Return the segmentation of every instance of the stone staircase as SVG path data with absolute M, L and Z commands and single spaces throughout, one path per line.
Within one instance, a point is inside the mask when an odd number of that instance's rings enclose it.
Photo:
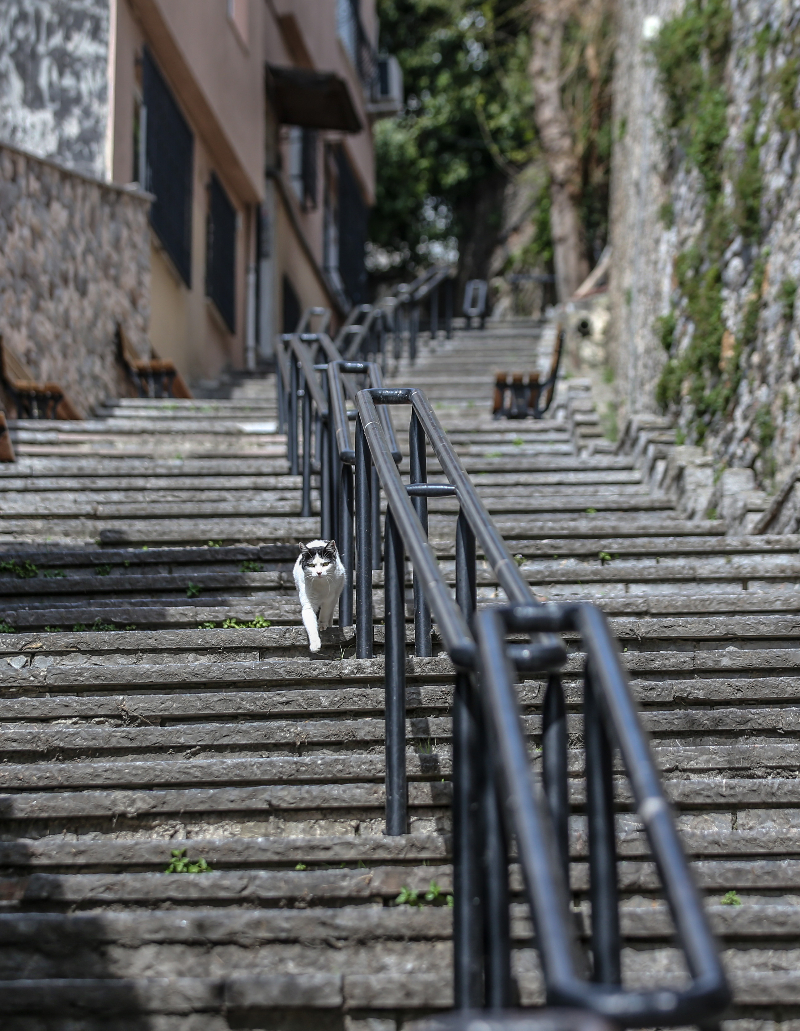
M 388 1031 L 452 1003 L 449 820 L 451 665 L 445 655 L 408 659 L 409 833 L 399 839 L 383 835 L 383 626 L 376 625 L 376 659 L 355 660 L 352 631 L 328 630 L 320 657 L 309 657 L 290 582 L 297 541 L 317 536 L 317 519 L 300 519 L 300 482 L 287 474 L 284 438 L 276 433 L 274 383 L 268 379 L 239 386 L 229 401 L 115 401 L 85 423 L 18 422 L 11 427 L 18 463 L 0 470 L 0 866 L 0 1008 L 9 1031 L 226 1031 L 230 1029 Z M 632 460 L 601 440 L 586 383 L 564 381 L 548 421 L 496 424 L 489 416 L 492 369 L 547 365 L 552 334 L 488 328 L 424 350 L 413 372 L 401 364 L 393 382 L 423 385 L 516 558 L 540 598 L 591 598 L 610 614 L 730 973 L 735 1002 L 727 1023 L 743 1031 L 796 1021 L 800 999 L 800 784 L 798 775 L 800 536 L 727 537 L 722 521 L 688 521 L 646 484 Z M 652 863 L 623 780 L 619 781 L 619 844 L 626 984 L 679 983 L 684 976 Z M 573 886 L 577 924 L 584 935 L 590 923 L 578 714 L 571 732 Z M 541 1004 L 542 984 L 518 869 L 511 865 L 514 972 L 522 1004 Z M 431 540 L 452 580 L 455 505 L 431 501 Z M 538 743 L 544 681 L 530 678 L 519 690 L 533 747 Z M 573 645 L 565 676 L 568 700 L 577 709 L 582 662 Z M 479 601 L 500 598 L 492 575 L 479 570 Z M 381 574 L 375 572 L 376 616 L 382 616 Z M 169 864 L 212 872 L 165 873 Z

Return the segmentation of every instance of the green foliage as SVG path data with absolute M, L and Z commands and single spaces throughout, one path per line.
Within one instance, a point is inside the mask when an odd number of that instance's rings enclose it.
M 619 436 L 619 432 L 617 406 L 613 401 L 606 402 L 605 411 L 600 414 L 600 423 L 604 436 L 613 443 L 617 441 Z
M 666 228 L 672 228 L 674 224 L 674 206 L 672 201 L 664 201 L 659 208 L 659 219 Z
M 790 325 L 793 323 L 796 297 L 798 287 L 797 282 L 789 278 L 785 278 L 780 285 L 778 293 L 778 299 L 781 304 L 781 308 L 782 316 L 785 322 Z
M 757 239 L 760 233 L 760 216 L 762 189 L 762 179 L 760 165 L 760 149 L 757 139 L 758 126 L 764 106 L 762 101 L 757 98 L 753 105 L 743 131 L 744 153 L 740 167 L 734 181 L 734 220 L 745 239 L 751 241 Z
M 211 868 L 203 857 L 195 860 L 191 860 L 187 858 L 187 849 L 173 849 L 170 854 L 171 856 L 170 862 L 165 871 L 166 873 L 187 874 L 199 874 L 212 872 Z
M 677 325 L 677 319 L 674 310 L 657 318 L 655 322 L 655 329 L 659 340 L 664 350 L 669 354 L 673 344 L 675 330 Z
M 601 551 L 597 554 L 602 566 L 610 562 L 611 562 L 612 558 L 611 554 L 605 551 Z
M 201 587 L 193 582 L 190 582 L 187 587 L 186 592 L 186 597 L 191 599 L 199 596 L 201 592 Z
M 800 55 L 793 54 L 771 75 L 771 85 L 777 90 L 780 104 L 776 112 L 776 122 L 779 128 L 785 133 L 796 132 L 800 127 L 800 110 L 796 107 L 795 98 L 800 72 Z
M 262 572 L 263 568 L 260 562 L 250 560 L 244 560 L 240 566 L 240 572 L 246 573 L 249 572 Z
M 707 195 L 713 197 L 721 190 L 722 148 L 727 136 L 727 98 L 724 86 L 724 71 L 730 48 L 731 15 L 728 0 L 689 0 L 682 13 L 665 23 L 652 45 L 661 84 L 666 96 L 666 126 L 686 153 L 688 160 L 701 174 Z
M 453 907 L 453 895 L 444 893 L 436 881 L 432 879 L 429 889 L 423 894 L 406 886 L 402 887 L 401 891 L 394 901 L 395 906 L 406 905 L 421 909 L 424 905 Z
M 257 616 L 249 622 L 238 621 L 235 617 L 231 617 L 224 620 L 222 624 L 222 628 L 229 629 L 245 629 L 249 628 L 264 629 L 270 627 L 272 623 L 261 616 Z M 213 628 L 214 624 L 209 624 L 206 628 Z
M 64 570 L 46 570 L 42 571 L 42 576 L 45 578 L 66 578 L 67 575 Z
M 61 633 L 61 628 L 59 627 L 51 626 L 47 626 L 43 629 L 48 633 Z
M 478 4 L 463 0 L 379 0 L 380 46 L 397 57 L 403 70 L 406 108 L 398 119 L 380 121 L 375 125 L 376 203 L 371 222 L 370 239 L 394 254 L 396 264 L 410 267 L 427 256 L 430 241 L 468 233 L 477 194 L 504 171 L 526 165 L 535 149 L 530 89 L 526 73 L 529 43 L 519 0 L 494 0 Z
M 722 897 L 722 904 L 732 906 L 740 906 L 742 903 L 740 898 L 735 890 L 730 890 Z
M 754 417 L 753 426 L 759 447 L 759 456 L 761 463 L 761 475 L 763 480 L 770 482 L 774 480 L 777 469 L 777 463 L 772 448 L 776 434 L 776 428 L 769 404 L 762 404 L 758 409 Z
M 111 567 L 110 564 L 101 564 L 103 565 L 96 566 L 94 570 L 95 575 L 104 577 L 110 575 L 111 571 Z
M 13 560 L 0 561 L 0 573 L 10 574 L 19 579 L 36 578 L 39 572 L 38 568 L 34 563 L 27 560 L 20 562 Z
M 1 619 L 0 624 L 0 633 L 11 634 L 16 633 L 15 628 L 6 621 Z
M 377 175 L 376 200 L 370 223 L 370 239 L 391 267 L 411 270 L 427 261 L 434 241 L 456 240 L 463 252 L 465 241 L 499 228 L 504 182 L 542 161 L 533 116 L 533 97 L 527 70 L 530 57 L 530 5 L 513 0 L 377 0 L 381 48 L 397 56 L 403 71 L 406 105 L 399 117 L 376 122 L 374 132 Z M 615 37 L 610 6 L 578 5 L 566 23 L 562 43 L 562 100 L 571 129 L 580 172 L 576 193 L 587 249 L 593 259 L 605 245 L 612 142 L 611 83 Z M 546 267 L 552 259 L 547 189 L 533 206 L 534 237 L 515 258 L 516 267 Z M 624 122 L 618 123 L 617 135 L 624 135 Z M 375 260 L 373 270 L 385 267 Z
M 207 543 L 207 547 L 213 548 L 217 548 L 222 547 L 223 543 L 221 540 L 209 540 Z

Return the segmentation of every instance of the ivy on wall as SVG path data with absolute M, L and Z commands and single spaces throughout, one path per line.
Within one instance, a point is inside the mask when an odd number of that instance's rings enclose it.
M 669 144 L 699 173 L 704 193 L 703 225 L 694 243 L 677 257 L 675 269 L 680 300 L 674 309 L 657 321 L 656 332 L 669 356 L 657 387 L 657 400 L 663 409 L 678 408 L 686 398 L 690 403 L 687 429 L 692 440 L 701 444 L 709 429 L 716 429 L 732 408 L 741 382 L 743 359 L 756 345 L 766 265 L 761 218 L 762 179 L 759 151 L 759 132 L 764 106 L 761 94 L 764 58 L 772 41 L 762 32 L 757 36 L 754 51 L 758 63 L 757 92 L 741 134 L 742 146 L 735 149 L 730 145 L 727 112 L 729 100 L 725 76 L 731 49 L 731 10 L 729 0 L 689 0 L 682 13 L 664 24 L 652 47 L 666 101 L 665 128 Z M 745 254 L 749 256 L 751 289 L 737 337 L 727 330 L 723 319 L 722 270 L 725 251 L 737 235 L 741 235 Z M 758 433 L 762 448 L 770 445 L 774 434 Z M 687 323 L 691 324 L 691 337 L 685 341 Z

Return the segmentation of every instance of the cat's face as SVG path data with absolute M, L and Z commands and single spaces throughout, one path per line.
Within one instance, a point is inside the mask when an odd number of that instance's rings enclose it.
M 335 568 L 337 553 L 335 541 L 315 540 L 306 545 L 300 543 L 300 563 L 306 578 L 311 579 L 324 576 L 332 572 Z

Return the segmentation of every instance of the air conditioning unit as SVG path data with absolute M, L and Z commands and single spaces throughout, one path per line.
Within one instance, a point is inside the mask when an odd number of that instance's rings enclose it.
M 378 56 L 376 74 L 373 81 L 372 96 L 367 106 L 368 112 L 372 118 L 390 117 L 399 113 L 403 108 L 404 104 L 402 71 L 396 57 L 389 55 L 383 54 Z

